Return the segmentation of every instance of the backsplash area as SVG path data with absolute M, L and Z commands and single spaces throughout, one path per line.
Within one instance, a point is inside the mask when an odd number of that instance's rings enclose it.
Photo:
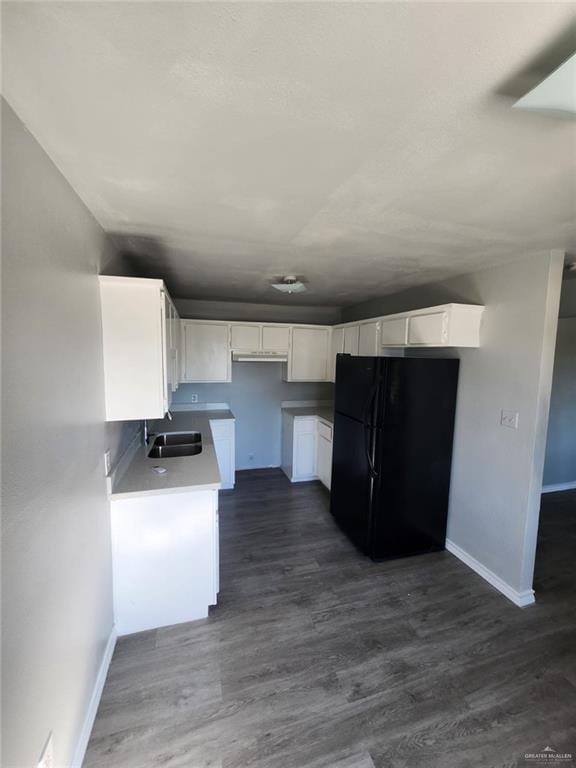
M 219 384 L 182 384 L 174 395 L 173 406 L 176 410 L 179 404 L 191 404 L 193 394 L 198 395 L 198 403 L 228 403 L 236 418 L 236 466 L 238 470 L 275 466 L 279 466 L 281 461 L 281 403 L 285 401 L 324 401 L 333 399 L 334 384 L 330 383 L 289 383 L 282 380 L 282 363 L 232 363 L 232 382 Z

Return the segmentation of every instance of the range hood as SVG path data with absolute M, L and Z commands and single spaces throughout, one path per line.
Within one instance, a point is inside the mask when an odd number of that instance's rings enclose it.
M 246 352 L 239 352 L 237 351 L 232 353 L 232 358 L 233 362 L 287 362 L 288 358 L 287 352 L 260 351 Z

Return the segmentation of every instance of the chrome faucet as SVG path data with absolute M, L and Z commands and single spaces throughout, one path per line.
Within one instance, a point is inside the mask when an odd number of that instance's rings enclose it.
M 148 429 L 147 419 L 144 419 L 143 424 L 143 429 L 144 445 L 147 445 L 150 435 Z M 173 420 L 173 416 L 170 410 L 167 410 L 166 417 L 171 421 Z

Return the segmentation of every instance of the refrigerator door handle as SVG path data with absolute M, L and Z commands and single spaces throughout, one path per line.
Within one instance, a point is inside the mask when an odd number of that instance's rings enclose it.
M 368 424 L 364 424 L 365 438 L 365 445 L 366 457 L 369 468 L 369 471 L 372 478 L 376 478 L 378 476 L 378 472 L 377 472 L 373 462 L 370 450 L 371 436 L 371 428 Z
M 363 414 L 363 418 L 365 441 L 365 449 L 367 462 L 369 467 L 370 475 L 375 479 L 378 475 L 371 454 L 371 439 L 372 425 L 367 422 L 367 417 L 372 406 L 379 387 L 381 383 L 381 379 L 378 379 L 374 384 L 366 401 Z

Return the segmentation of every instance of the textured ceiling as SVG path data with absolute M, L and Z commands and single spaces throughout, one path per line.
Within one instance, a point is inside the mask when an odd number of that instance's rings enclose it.
M 570 3 L 97 3 L 3 3 L 4 95 L 99 220 L 146 273 L 165 277 L 174 295 L 186 297 L 345 305 L 542 249 L 575 247 L 575 122 L 519 112 L 500 93 L 504 84 L 566 31 L 576 14 Z M 268 288 L 270 277 L 288 273 L 307 276 L 310 292 L 287 299 Z

